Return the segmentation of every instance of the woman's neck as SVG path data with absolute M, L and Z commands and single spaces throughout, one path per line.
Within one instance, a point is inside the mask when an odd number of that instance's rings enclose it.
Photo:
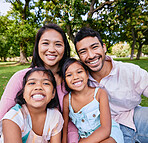
M 57 73 L 59 70 L 59 63 L 57 63 L 57 64 L 53 66 L 45 65 L 44 65 L 46 69 L 50 69 L 51 70 L 53 74 L 57 74 Z

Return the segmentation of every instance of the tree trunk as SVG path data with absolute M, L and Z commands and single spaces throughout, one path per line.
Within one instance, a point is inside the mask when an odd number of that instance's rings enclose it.
M 72 32 L 71 27 L 68 23 L 66 26 L 67 32 L 68 35 L 70 40 L 74 43 L 74 37 Z
M 27 57 L 22 44 L 19 45 L 21 45 L 20 50 L 20 63 L 22 64 L 29 63 L 27 59 Z
M 136 59 L 139 60 L 142 52 L 142 45 L 139 41 L 139 46 L 137 55 Z
M 134 28 L 132 28 L 132 33 L 133 41 L 131 51 L 131 55 L 130 59 L 132 60 L 134 56 L 134 52 L 136 40 Z

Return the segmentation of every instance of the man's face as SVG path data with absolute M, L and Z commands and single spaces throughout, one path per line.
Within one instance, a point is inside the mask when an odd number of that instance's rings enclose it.
M 82 62 L 89 67 L 92 71 L 97 72 L 101 70 L 104 64 L 105 58 L 106 47 L 107 46 L 103 45 L 103 48 L 100 42 L 97 37 L 92 37 L 88 36 L 90 37 L 86 37 L 80 41 L 76 43 L 76 46 L 78 54 Z

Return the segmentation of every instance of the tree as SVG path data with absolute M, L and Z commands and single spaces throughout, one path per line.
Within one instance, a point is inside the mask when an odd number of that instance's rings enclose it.
M 120 0 L 120 4 L 117 7 L 118 19 L 121 26 L 120 27 L 120 36 L 121 36 L 120 40 L 122 41 L 126 41 L 131 44 L 131 57 L 129 58 L 133 59 L 134 52 L 135 46 L 138 42 L 139 45 L 139 49 L 138 52 L 137 59 L 139 59 L 141 52 L 142 45 L 146 44 L 147 30 L 148 29 L 147 26 L 148 22 L 147 24 L 148 14 L 147 16 L 148 8 L 148 4 L 147 0 Z
M 20 63 L 22 64 L 28 62 L 27 57 L 27 48 L 29 48 L 31 47 L 27 45 L 32 45 L 32 43 L 34 43 L 35 36 L 37 29 L 41 22 L 39 21 L 43 19 L 42 18 L 40 15 L 41 11 L 40 6 L 40 2 L 36 3 L 32 0 L 7 0 L 7 2 L 10 2 L 12 6 L 13 6 L 11 11 L 9 13 L 9 18 L 14 19 L 15 21 L 11 30 L 14 36 L 13 37 L 14 42 L 13 43 L 15 46 L 16 48 L 18 44 L 19 45 L 20 51 Z M 37 10 L 37 12 L 35 8 L 39 8 Z M 34 47 L 32 46 L 31 46 L 32 48 Z M 29 42 L 30 44 L 28 44 Z

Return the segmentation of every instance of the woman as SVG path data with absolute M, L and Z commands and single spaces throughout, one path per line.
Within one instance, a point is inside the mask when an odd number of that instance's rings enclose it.
M 63 109 L 62 104 L 63 106 L 63 96 L 67 93 L 62 91 L 64 90 L 61 90 L 61 81 L 62 81 L 60 73 L 61 67 L 63 62 L 66 58 L 70 57 L 70 47 L 67 39 L 65 34 L 61 28 L 55 24 L 48 24 L 39 29 L 39 30 L 36 36 L 35 44 L 31 66 L 31 68 L 36 67 L 43 67 L 43 65 L 46 69 L 50 69 L 53 73 L 55 77 L 57 84 L 57 90 L 61 107 L 61 111 Z M 23 78 L 26 73 L 30 68 L 28 68 L 17 72 L 11 77 L 1 98 L 0 107 L 0 120 L 4 115 L 11 107 L 15 105 L 15 101 L 14 100 L 15 96 L 17 93 L 22 87 Z M 76 128 L 74 129 L 73 130 L 74 126 L 71 122 L 69 126 L 69 131 L 75 131 L 73 132 L 69 132 L 69 142 L 77 142 L 78 140 L 78 134 L 74 133 L 77 132 Z

